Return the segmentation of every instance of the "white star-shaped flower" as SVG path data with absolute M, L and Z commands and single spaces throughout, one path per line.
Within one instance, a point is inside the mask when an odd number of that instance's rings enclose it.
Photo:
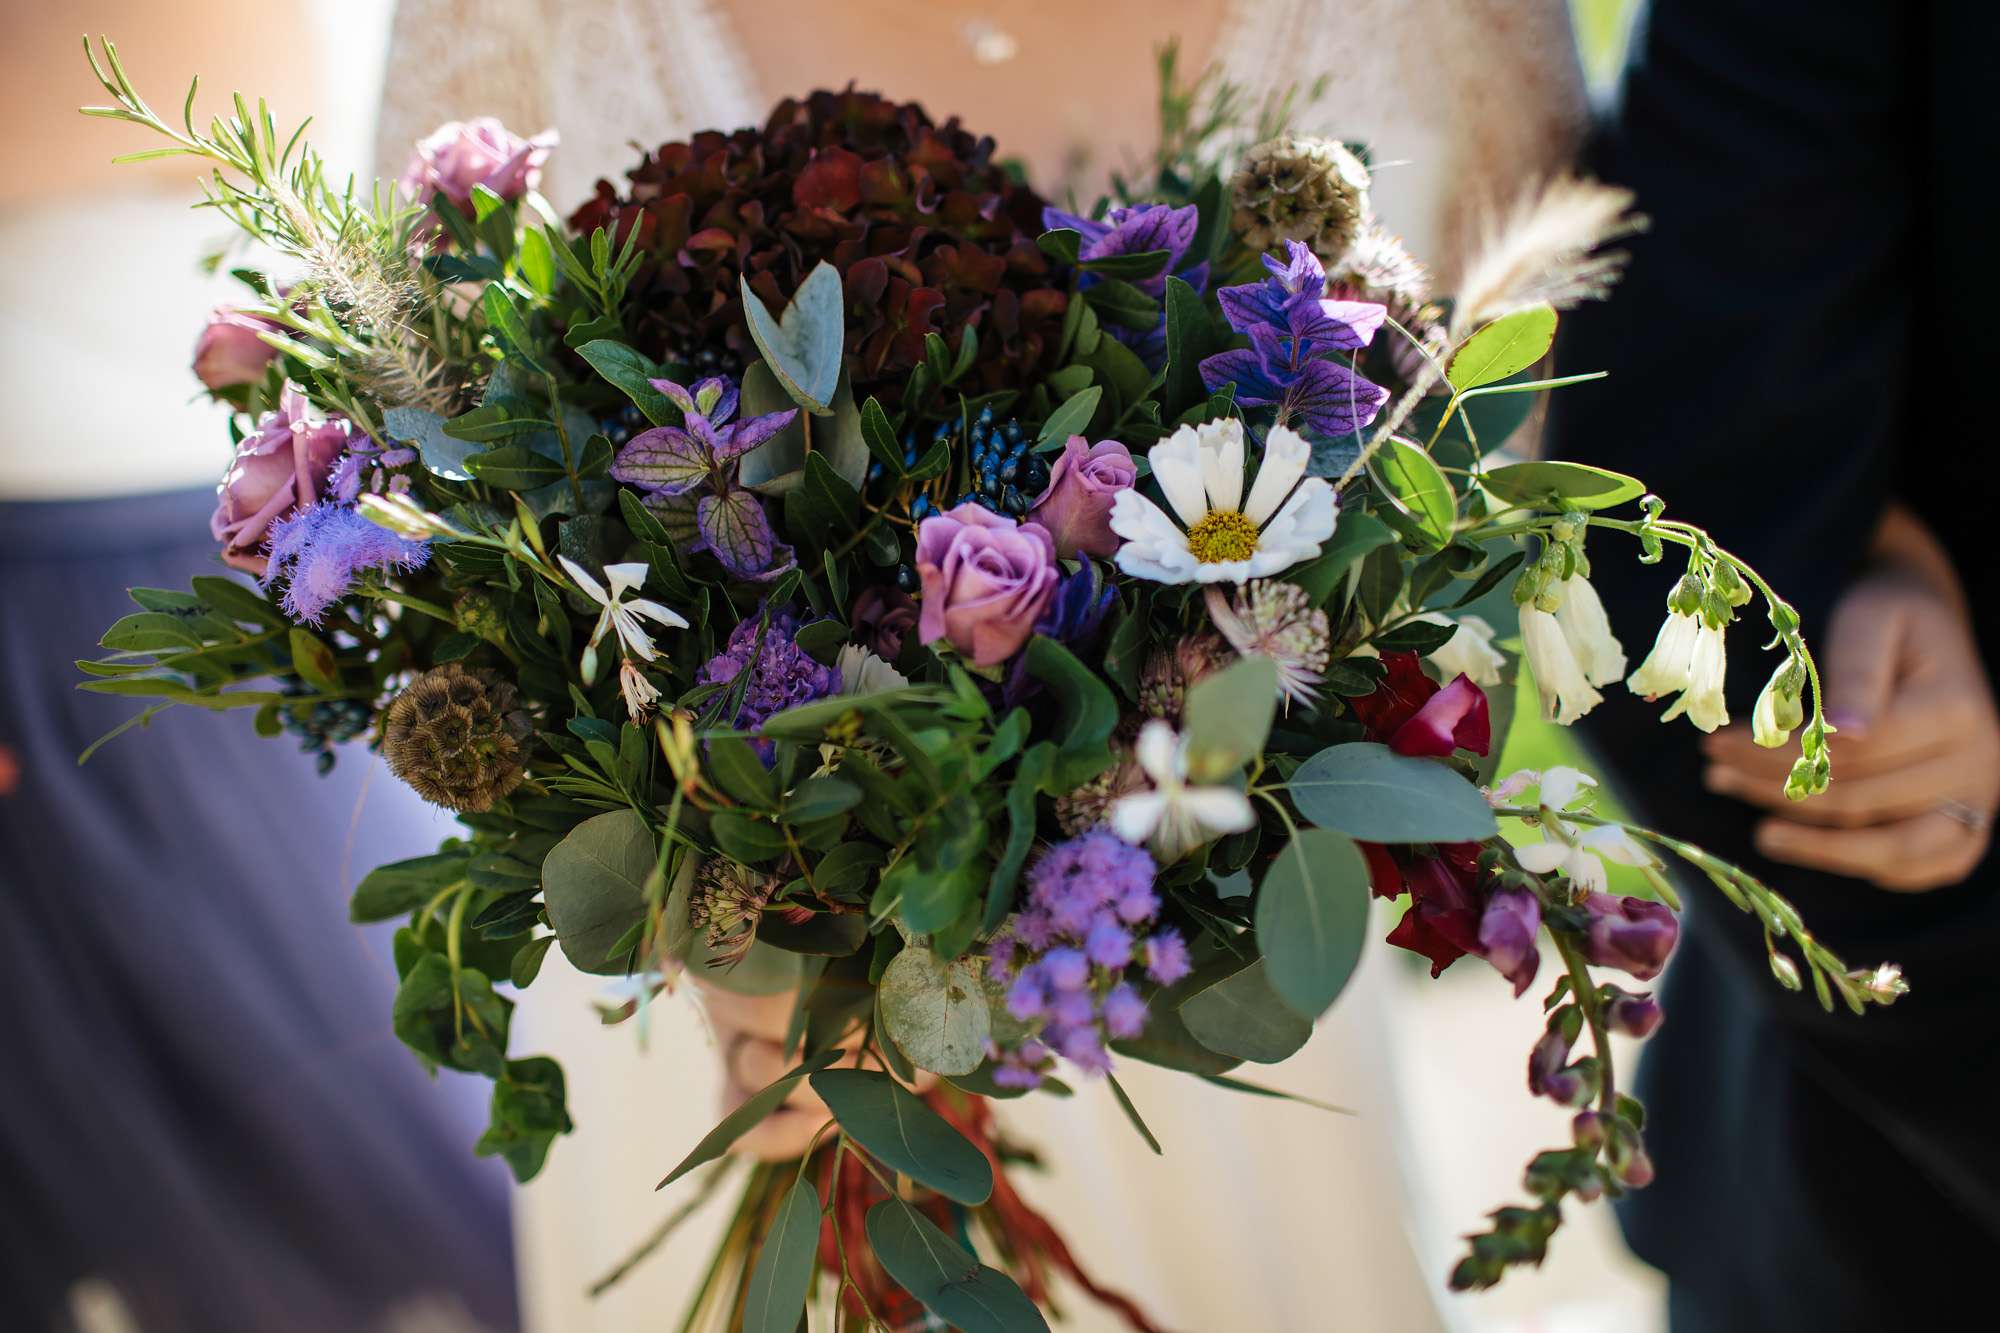
M 658 655 L 652 637 L 640 622 L 642 617 L 671 628 L 687 628 L 688 622 L 672 609 L 648 599 L 627 597 L 642 586 L 649 568 L 641 561 L 607 565 L 603 570 L 609 589 L 567 556 L 558 555 L 557 559 L 581 591 L 602 609 L 583 655 L 582 672 L 586 683 L 595 676 L 596 648 L 608 633 L 615 634 L 624 655 L 652 662 Z
M 1152 783 L 1152 789 L 1120 797 L 1110 809 L 1110 828 L 1123 840 L 1134 845 L 1148 844 L 1164 865 L 1178 859 L 1188 851 L 1217 836 L 1246 830 L 1255 823 L 1255 813 L 1245 793 L 1231 786 L 1192 786 L 1187 783 L 1188 764 L 1185 744 L 1168 722 L 1155 718 L 1144 725 L 1134 745 L 1134 759 Z

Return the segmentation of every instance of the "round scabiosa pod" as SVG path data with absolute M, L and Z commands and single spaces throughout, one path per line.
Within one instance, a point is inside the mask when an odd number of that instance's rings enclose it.
M 516 788 L 524 778 L 524 754 L 531 727 L 526 713 L 518 710 L 516 688 L 492 672 L 468 670 L 455 662 L 423 672 L 392 701 L 386 714 L 382 751 L 393 774 L 431 803 L 456 811 L 486 811 Z
M 1250 248 L 1264 252 L 1293 239 L 1307 244 L 1325 261 L 1337 260 L 1354 240 L 1369 212 L 1367 168 L 1354 153 L 1336 140 L 1285 135 L 1250 148 L 1232 181 L 1233 226 Z
M 972 396 L 1015 387 L 1054 368 L 1068 298 L 1066 284 L 1036 245 L 1044 202 L 1000 167 L 992 140 L 966 131 L 955 120 L 936 125 L 921 107 L 850 89 L 781 102 L 761 128 L 702 133 L 651 152 L 630 173 L 624 190 L 604 181 L 570 220 L 583 236 L 603 226 L 620 245 L 635 231 L 643 261 L 627 293 L 625 321 L 641 351 L 730 374 L 758 355 L 744 320 L 739 283 L 744 276 L 767 307 L 778 312 L 820 260 L 831 264 L 843 278 L 849 322 L 845 347 L 855 400 L 875 395 L 894 411 L 910 372 L 925 360 L 925 334 L 938 332 L 955 352 L 968 328 L 979 338 L 973 366 L 954 386 Z
M 1232 655 L 1229 645 L 1218 635 L 1204 632 L 1183 637 L 1174 644 L 1154 651 L 1142 668 L 1138 696 L 1141 711 L 1148 717 L 1159 718 L 1178 724 L 1181 719 L 1187 688 L 1230 662 Z

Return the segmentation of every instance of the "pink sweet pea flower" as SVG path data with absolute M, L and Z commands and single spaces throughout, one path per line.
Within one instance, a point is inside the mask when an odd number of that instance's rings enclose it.
M 1480 688 L 1463 672 L 1435 694 L 1390 736 L 1388 744 L 1397 753 L 1410 756 L 1448 757 L 1461 748 L 1482 756 L 1489 752 L 1491 736 L 1488 702 Z

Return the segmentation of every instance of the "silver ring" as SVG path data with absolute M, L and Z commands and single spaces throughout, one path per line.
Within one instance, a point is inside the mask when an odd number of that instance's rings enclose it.
M 1992 823 L 1992 814 L 1978 809 L 1964 802 L 1954 799 L 1946 799 L 1935 805 L 1935 812 L 1976 833 L 1983 833 L 1989 829 Z

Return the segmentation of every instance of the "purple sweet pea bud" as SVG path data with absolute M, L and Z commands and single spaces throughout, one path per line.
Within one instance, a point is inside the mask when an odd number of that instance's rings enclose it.
M 1606 1117 L 1594 1110 L 1585 1110 L 1577 1114 L 1572 1120 L 1573 1140 L 1577 1147 L 1593 1151 L 1601 1148 L 1606 1141 L 1608 1132 Z
M 1590 920 L 1582 952 L 1591 964 L 1622 969 L 1639 981 L 1648 981 L 1660 974 L 1678 939 L 1678 921 L 1670 908 L 1659 902 L 1593 892 L 1587 895 L 1583 907 Z
M 1429 699 L 1389 739 L 1390 749 L 1407 756 L 1448 758 L 1461 748 L 1484 757 L 1492 745 L 1488 702 L 1482 690 L 1463 672 Z
M 1594 1061 L 1586 1060 L 1566 1065 L 1570 1045 L 1559 1032 L 1548 1031 L 1531 1051 L 1528 1066 L 1528 1086 L 1532 1094 L 1547 1097 L 1561 1105 L 1580 1106 L 1585 1104 L 1595 1095 Z
M 1659 1025 L 1663 1018 L 1663 1012 L 1657 1000 L 1649 993 L 1631 993 L 1614 986 L 1603 987 L 1608 994 L 1604 1012 L 1606 1021 L 1611 1030 L 1635 1038 L 1643 1038 L 1651 1034 Z
M 1655 1170 L 1639 1133 L 1627 1123 L 1621 1121 L 1614 1124 L 1609 1144 L 1609 1155 L 1612 1174 L 1621 1184 L 1633 1189 L 1644 1188 L 1654 1180 Z
M 1525 889 L 1500 888 L 1491 893 L 1481 918 L 1478 935 L 1481 956 L 1512 983 L 1517 998 L 1534 982 L 1540 959 L 1537 936 L 1541 920 L 1540 904 L 1533 894 Z

